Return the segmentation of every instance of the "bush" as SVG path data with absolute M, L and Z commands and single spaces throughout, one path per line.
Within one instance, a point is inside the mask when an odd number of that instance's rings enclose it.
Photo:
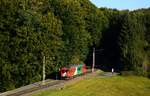
M 140 67 L 136 68 L 134 72 L 135 72 L 135 75 L 141 76 L 145 76 L 146 77 L 147 76 L 147 72 L 144 70 L 142 69 L 144 68 L 138 68 Z
M 133 71 L 122 71 L 120 74 L 120 75 L 125 76 L 131 76 L 135 75 L 135 72 Z
M 100 70 L 96 70 L 96 73 L 99 74 L 104 73 L 104 71 Z
M 147 72 L 147 77 L 150 78 L 150 71 Z
M 119 74 L 125 76 L 133 76 L 131 75 L 142 76 L 146 77 L 149 76 L 150 78 L 150 71 L 149 73 L 144 70 L 141 68 L 136 68 L 135 70 L 131 71 L 123 71 Z

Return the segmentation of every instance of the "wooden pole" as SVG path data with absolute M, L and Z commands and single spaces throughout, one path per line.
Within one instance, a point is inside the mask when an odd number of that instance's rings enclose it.
M 95 48 L 93 48 L 93 61 L 92 68 L 92 72 L 94 72 L 95 62 Z
M 42 83 L 44 86 L 45 82 L 45 76 L 46 78 L 45 71 L 45 56 L 43 56 L 43 78 Z

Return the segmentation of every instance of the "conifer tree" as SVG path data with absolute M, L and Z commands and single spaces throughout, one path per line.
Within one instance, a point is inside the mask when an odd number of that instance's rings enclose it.
M 125 18 L 124 17 L 124 22 L 122 28 L 119 38 L 119 44 L 121 52 L 120 51 L 121 57 L 121 63 L 122 63 L 124 67 L 123 67 L 125 71 L 129 70 L 142 71 L 142 65 L 145 59 L 145 54 L 144 50 L 145 44 L 144 35 L 143 26 L 137 21 L 136 14 L 127 14 Z

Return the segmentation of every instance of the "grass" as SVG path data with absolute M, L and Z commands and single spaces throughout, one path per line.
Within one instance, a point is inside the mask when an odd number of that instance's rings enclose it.
M 56 89 L 44 91 L 40 93 L 38 93 L 32 96 L 150 96 L 150 80 L 146 78 L 142 77 L 130 76 L 127 77 L 117 76 L 116 77 L 100 78 L 91 78 L 75 82 L 74 84 L 68 84 L 62 89 Z

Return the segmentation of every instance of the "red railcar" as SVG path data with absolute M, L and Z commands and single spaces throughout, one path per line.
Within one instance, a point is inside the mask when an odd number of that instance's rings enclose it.
M 74 76 L 77 75 L 84 73 L 86 73 L 87 69 L 86 70 L 86 65 L 84 64 L 79 64 L 77 65 L 73 65 L 66 67 L 64 67 L 60 69 L 60 73 L 61 77 L 69 77 L 67 78 L 72 77 Z

